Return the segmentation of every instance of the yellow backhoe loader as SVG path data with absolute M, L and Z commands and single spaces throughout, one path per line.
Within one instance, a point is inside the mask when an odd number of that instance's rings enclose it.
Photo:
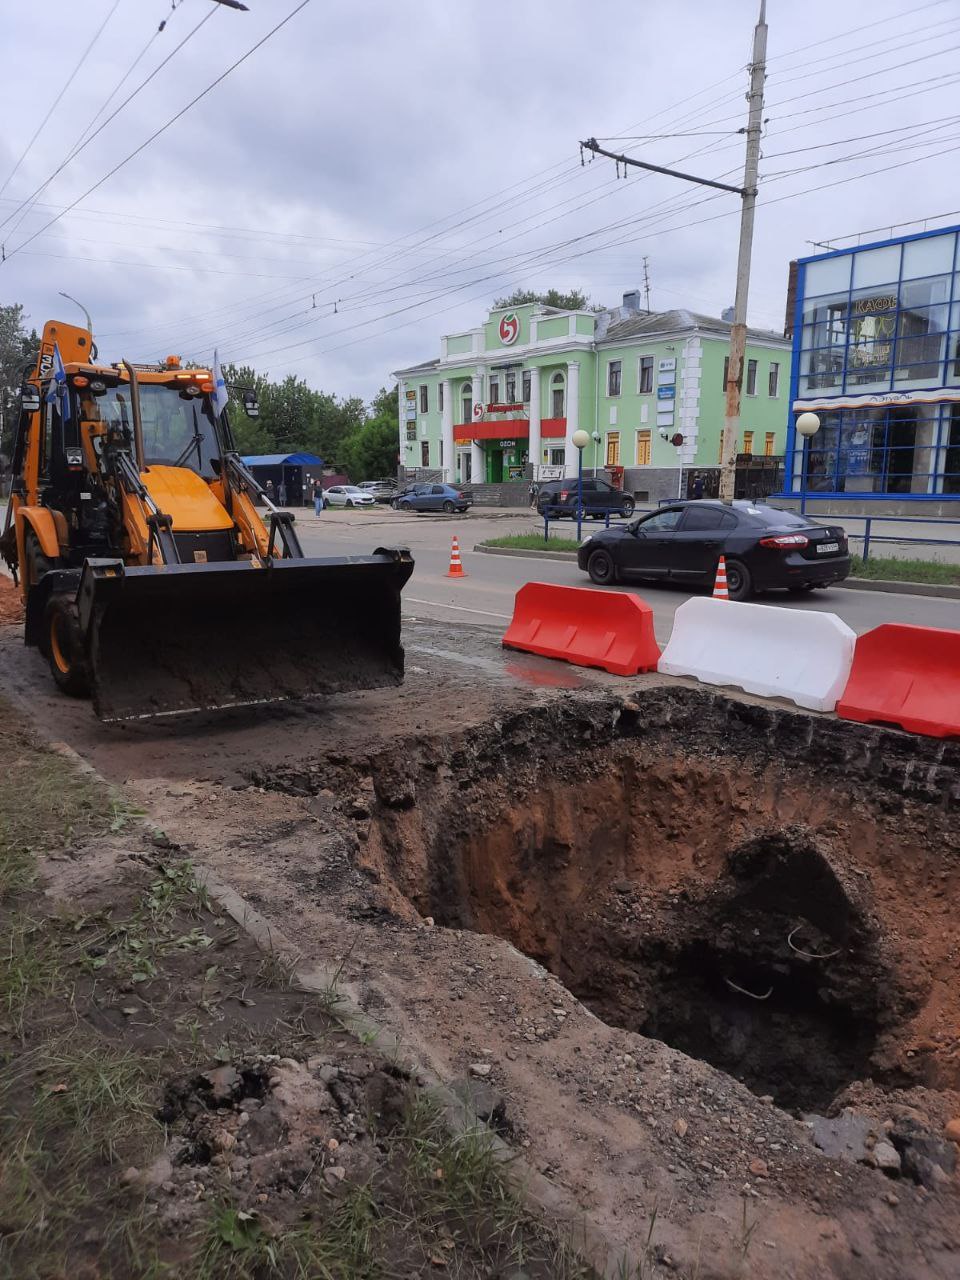
M 371 556 L 306 558 L 300 546 L 291 514 L 278 510 L 240 459 L 210 370 L 183 369 L 175 356 L 158 365 L 99 364 L 91 331 L 59 322 L 46 323 L 36 366 L 24 378 L 12 456 L 13 484 L 0 551 L 20 584 L 26 608 L 25 640 L 46 655 L 57 686 L 71 695 L 92 695 L 95 712 L 104 720 L 138 719 L 203 709 L 272 702 L 402 683 L 399 596 L 414 567 L 409 550 L 379 548 Z M 255 415 L 254 395 L 244 393 L 244 407 Z

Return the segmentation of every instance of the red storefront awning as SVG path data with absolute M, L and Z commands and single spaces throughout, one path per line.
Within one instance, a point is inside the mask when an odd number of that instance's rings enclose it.
M 494 421 L 486 420 L 475 422 L 456 424 L 453 429 L 455 443 L 463 444 L 475 440 L 508 440 L 529 439 L 529 418 L 505 418 Z M 541 419 L 541 439 L 563 439 L 566 434 L 566 418 Z

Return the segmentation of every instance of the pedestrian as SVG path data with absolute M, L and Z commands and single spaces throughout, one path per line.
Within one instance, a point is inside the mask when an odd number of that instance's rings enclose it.
M 535 482 L 531 482 L 528 492 L 529 502 L 530 507 L 536 507 L 539 490 L 539 486 Z
M 703 498 L 704 494 L 704 482 L 702 477 L 698 472 L 693 477 L 692 495 L 695 500 L 699 500 Z
M 315 480 L 312 486 L 312 492 L 315 515 L 319 517 L 323 508 L 323 491 L 321 481 Z
M 278 496 L 278 505 L 282 507 L 287 506 L 287 492 L 285 483 L 282 479 L 279 483 L 277 492 Z
M 270 503 L 275 505 L 276 501 L 275 491 L 273 483 L 271 479 L 267 479 L 265 486 L 265 493 Z

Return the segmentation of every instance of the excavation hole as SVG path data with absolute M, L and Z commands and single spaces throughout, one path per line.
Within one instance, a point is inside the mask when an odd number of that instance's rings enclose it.
M 896 984 L 883 964 L 857 888 L 837 873 L 835 855 L 802 824 L 780 825 L 770 796 L 756 795 L 755 811 L 745 814 L 726 776 L 691 775 L 688 761 L 665 762 L 653 777 L 624 752 L 617 759 L 582 767 L 577 784 L 553 777 L 518 800 L 485 787 L 484 822 L 447 812 L 430 849 L 427 887 L 416 905 L 438 923 L 502 936 L 556 974 L 570 991 L 606 1022 L 661 1040 L 732 1075 L 754 1091 L 797 1113 L 826 1111 L 837 1094 L 853 1082 L 870 1077 L 879 1029 L 890 1021 Z

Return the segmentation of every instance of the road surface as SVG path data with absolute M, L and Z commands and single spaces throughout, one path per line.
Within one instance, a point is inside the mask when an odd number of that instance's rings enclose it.
M 493 556 L 473 551 L 475 545 L 492 537 L 542 530 L 542 522 L 530 515 L 492 516 L 475 510 L 463 516 L 406 515 L 379 508 L 375 511 L 327 511 L 318 519 L 308 512 L 297 513 L 297 529 L 307 555 L 369 554 L 377 545 L 409 545 L 416 562 L 414 574 L 404 592 L 404 616 L 501 627 L 510 620 L 516 590 L 530 580 L 577 586 L 591 585 L 585 574 L 572 562 Z M 828 610 L 837 614 L 858 634 L 887 621 L 960 630 L 960 602 L 954 599 L 857 591 L 836 587 L 799 597 L 777 591 L 761 598 L 761 602 L 796 609 Z M 644 585 L 608 589 L 635 591 L 653 607 L 657 640 L 666 643 L 676 608 L 694 593 L 675 587 Z M 466 578 L 447 579 L 452 534 L 458 534 Z M 551 546 L 562 544 L 551 535 Z

